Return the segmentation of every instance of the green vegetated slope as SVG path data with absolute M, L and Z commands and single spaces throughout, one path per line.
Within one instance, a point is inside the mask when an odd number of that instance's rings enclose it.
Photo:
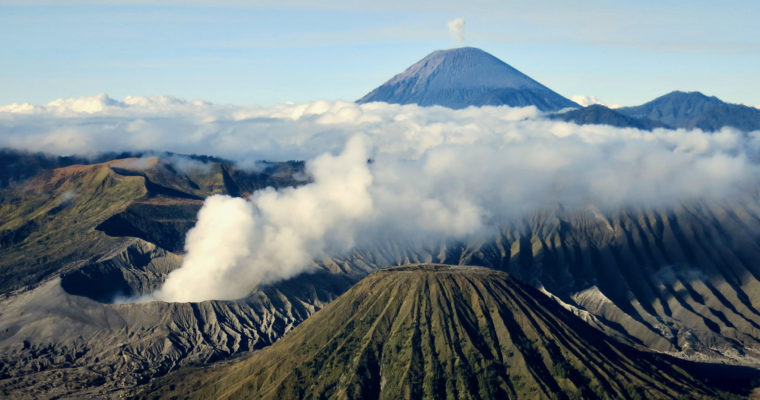
M 624 398 L 641 399 L 664 398 L 729 398 L 733 396 L 694 376 L 665 356 L 642 352 L 616 342 L 577 318 L 545 295 L 502 272 L 474 267 L 455 267 L 436 265 L 415 265 L 382 270 L 370 275 L 272 346 L 244 359 L 207 368 L 182 370 L 158 381 L 141 397 L 150 398 L 264 398 L 291 399 L 316 398 L 373 399 L 424 398 L 428 399 L 509 398 L 539 399 L 544 398 Z M 735 385 L 736 392 L 748 391 L 748 386 Z
M 105 219 L 127 207 L 130 203 L 144 196 L 147 192 L 142 178 L 125 176 L 114 173 L 106 164 L 78 165 L 44 171 L 22 185 L 0 191 L 0 293 L 26 285 L 34 284 L 44 277 L 61 270 L 68 264 L 77 261 L 84 261 L 97 254 L 103 253 L 116 241 L 95 230 L 96 226 Z
M 174 159 L 165 160 L 159 157 L 121 159 L 89 165 L 80 164 L 40 171 L 33 177 L 0 190 L 0 294 L 26 286 L 32 286 L 56 274 L 76 269 L 91 262 L 121 245 L 124 237 L 138 237 L 167 250 L 177 252 L 183 250 L 185 233 L 193 226 L 204 198 L 214 194 L 245 196 L 258 189 L 269 186 L 293 186 L 305 182 L 306 178 L 298 179 L 293 176 L 302 175 L 303 163 L 266 163 L 259 172 L 242 171 L 229 164 L 188 160 L 183 164 Z

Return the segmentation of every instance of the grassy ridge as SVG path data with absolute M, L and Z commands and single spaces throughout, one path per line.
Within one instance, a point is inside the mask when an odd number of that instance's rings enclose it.
M 115 239 L 95 230 L 96 226 L 106 218 L 123 210 L 133 201 L 144 196 L 147 192 L 142 178 L 121 176 L 115 173 L 105 164 L 87 165 L 77 165 L 43 172 L 20 187 L 10 188 L 0 192 L 0 237 L 5 238 L 0 248 L 0 292 L 5 292 L 26 285 L 33 284 L 73 261 L 86 259 L 102 252 L 114 244 Z
M 425 265 L 395 268 L 374 273 L 270 347 L 245 359 L 200 370 L 184 370 L 159 380 L 143 398 L 279 398 L 342 398 L 391 399 L 546 398 L 569 399 L 610 398 L 650 399 L 655 398 L 729 398 L 734 395 L 712 387 L 669 361 L 667 357 L 638 351 L 614 341 L 589 326 L 537 291 L 503 273 L 479 268 Z
M 170 251 L 183 251 L 185 233 L 193 226 L 204 198 L 214 194 L 249 196 L 253 191 L 269 186 L 279 187 L 299 185 L 308 181 L 303 174 L 304 164 L 298 162 L 264 163 L 261 171 L 244 171 L 222 162 L 185 158 L 184 163 L 158 157 L 117 159 L 97 164 L 79 164 L 48 170 L 30 169 L 38 172 L 34 177 L 0 190 L 0 294 L 25 286 L 33 285 L 50 276 L 78 266 L 106 253 L 124 241 L 123 237 L 138 237 Z

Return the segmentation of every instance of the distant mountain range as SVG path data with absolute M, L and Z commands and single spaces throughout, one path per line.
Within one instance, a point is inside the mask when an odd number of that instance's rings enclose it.
M 584 125 L 594 124 L 595 125 L 608 125 L 618 127 L 627 127 L 645 130 L 651 130 L 655 128 L 669 128 L 671 127 L 659 121 L 646 118 L 640 118 L 632 117 L 602 105 L 590 105 L 583 108 L 575 109 L 559 113 L 550 114 L 548 118 Z
M 570 110 L 548 115 L 553 119 L 568 121 L 583 125 L 587 124 L 608 125 L 620 127 L 628 127 L 646 130 L 657 128 L 667 128 L 700 129 L 707 132 L 713 132 L 725 127 L 730 127 L 747 132 L 751 131 L 760 130 L 760 109 L 743 105 L 726 103 L 714 96 L 707 96 L 699 92 L 687 92 L 675 91 L 639 106 L 618 108 L 613 110 L 601 105 L 591 105 L 583 108 Z
M 456 49 L 435 51 L 358 100 L 359 103 L 380 102 L 399 104 L 417 104 L 423 106 L 438 105 L 456 109 L 464 108 L 469 106 L 506 105 L 519 107 L 532 105 L 543 111 L 555 111 L 570 107 L 579 107 L 576 103 L 558 94 L 490 54 L 477 48 L 466 47 Z
M 656 128 L 673 128 L 700 129 L 711 132 L 727 126 L 746 131 L 760 130 L 760 109 L 741 105 L 726 103 L 715 97 L 709 97 L 699 92 L 685 92 L 675 91 L 639 106 L 612 109 L 599 105 L 582 107 L 548 88 L 490 54 L 477 48 L 466 47 L 454 49 L 435 51 L 361 98 L 357 103 L 382 102 L 397 104 L 416 104 L 422 106 L 438 105 L 458 109 L 470 106 L 505 105 L 515 107 L 536 106 L 540 111 L 553 112 L 549 118 L 582 124 L 597 124 L 650 130 Z
M 700 129 L 707 131 L 715 131 L 725 126 L 731 127 L 745 131 L 760 130 L 760 109 L 743 105 L 726 103 L 714 96 L 707 96 L 699 92 L 688 92 L 674 91 L 642 105 L 633 107 L 627 107 L 616 110 L 621 113 L 634 118 L 646 118 L 658 121 L 675 128 Z

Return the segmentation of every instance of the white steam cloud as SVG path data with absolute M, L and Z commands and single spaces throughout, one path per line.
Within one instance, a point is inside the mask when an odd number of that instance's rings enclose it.
M 157 299 L 171 301 L 196 301 L 212 299 L 234 299 L 244 297 L 258 284 L 271 282 L 295 275 L 303 271 L 315 257 L 326 255 L 328 251 L 337 252 L 347 251 L 354 246 L 355 225 L 372 212 L 372 199 L 368 191 L 372 178 L 367 168 L 366 146 L 362 137 L 356 136 L 349 141 L 344 152 L 340 156 L 323 155 L 308 165 L 315 182 L 306 186 L 275 191 L 270 189 L 257 192 L 250 201 L 226 196 L 213 196 L 207 199 L 198 216 L 198 223 L 187 235 L 187 252 L 181 268 L 172 272 L 162 288 L 152 296 Z
M 152 298 L 170 301 L 195 301 L 244 297 L 258 285 L 286 279 L 309 269 L 315 260 L 387 242 L 424 244 L 447 239 L 466 240 L 494 233 L 506 221 L 558 203 L 569 209 L 593 206 L 603 210 L 628 205 L 656 207 L 693 199 L 725 198 L 757 188 L 760 154 L 760 132 L 744 133 L 729 129 L 710 134 L 700 131 L 658 129 L 652 132 L 601 126 L 583 126 L 545 119 L 535 108 L 484 107 L 453 110 L 444 108 L 324 101 L 268 107 L 236 107 L 145 98 L 139 102 L 106 102 L 102 110 L 93 113 L 37 106 L 0 112 L 0 146 L 68 153 L 92 151 L 156 150 L 217 155 L 253 165 L 256 159 L 306 159 L 312 183 L 295 188 L 257 191 L 249 201 L 220 195 L 208 198 L 187 238 L 187 253 L 181 268 L 171 273 L 165 285 Z
M 464 19 L 460 18 L 457 18 L 448 22 L 449 31 L 453 38 L 457 43 L 462 44 L 465 42 L 465 25 L 466 23 Z

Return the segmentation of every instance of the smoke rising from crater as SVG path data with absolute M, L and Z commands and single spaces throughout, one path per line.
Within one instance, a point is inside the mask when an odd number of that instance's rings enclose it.
M 451 34 L 453 39 L 459 44 L 463 44 L 465 41 L 465 27 L 466 23 L 463 18 L 457 18 L 448 22 L 448 26 L 450 34 Z
M 695 131 L 657 129 L 652 132 L 601 126 L 582 126 L 544 119 L 535 108 L 484 107 L 453 110 L 443 108 L 323 101 L 267 107 L 235 107 L 183 102 L 152 104 L 149 99 L 139 102 L 104 102 L 102 110 L 70 101 L 88 113 L 56 109 L 0 113 L 0 146 L 77 152 L 76 142 L 68 148 L 45 146 L 58 141 L 62 131 L 99 151 L 152 150 L 212 154 L 237 160 L 244 165 L 258 159 L 307 159 L 307 169 L 314 182 L 295 188 L 257 191 L 249 201 L 220 195 L 207 199 L 196 226 L 189 232 L 184 263 L 152 298 L 170 301 L 195 301 L 243 297 L 260 284 L 286 279 L 310 269 L 319 258 L 344 255 L 355 249 L 367 249 L 388 241 L 421 245 L 447 239 L 466 240 L 495 234 L 503 222 L 561 203 L 566 209 L 594 207 L 602 211 L 628 205 L 657 208 L 692 199 L 721 199 L 757 189 L 760 132 L 744 134 L 728 128 L 713 134 Z
M 355 227 L 372 212 L 372 199 L 368 191 L 372 178 L 367 168 L 366 147 L 362 136 L 356 136 L 349 141 L 344 152 L 337 156 L 326 154 L 310 162 L 308 168 L 314 179 L 313 183 L 297 188 L 290 188 L 277 191 L 269 189 L 256 192 L 250 201 L 226 196 L 213 196 L 207 199 L 199 214 L 196 226 L 187 234 L 187 252 L 181 268 L 172 272 L 161 289 L 152 296 L 157 299 L 171 301 L 196 301 L 212 299 L 233 299 L 245 297 L 255 285 L 279 280 L 303 272 L 315 257 L 348 250 L 353 247 L 356 234 Z

